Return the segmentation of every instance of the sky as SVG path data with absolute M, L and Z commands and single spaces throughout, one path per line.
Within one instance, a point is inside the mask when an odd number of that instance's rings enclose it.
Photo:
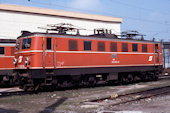
M 125 31 L 134 30 L 135 30 L 142 34 L 146 35 L 144 38 L 148 40 L 155 38 L 157 42 L 161 40 L 166 41 L 170 41 L 170 0 L 0 0 L 0 3 L 11 4 L 27 6 L 44 8 L 60 10 L 79 12 L 84 13 L 102 15 L 106 16 L 119 17 L 123 18 L 123 22 L 121 24 L 121 32 Z

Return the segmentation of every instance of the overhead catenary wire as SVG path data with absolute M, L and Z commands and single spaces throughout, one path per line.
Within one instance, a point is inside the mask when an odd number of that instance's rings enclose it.
M 44 2 L 31 0 L 29 3 L 36 5 L 35 4 L 41 5 L 39 4 L 43 5 L 48 6 L 54 6 L 70 9 L 77 10 L 85 12 L 86 12 L 90 13 L 89 12 L 97 14 L 96 13 L 100 14 L 98 13 L 102 14 L 101 13 L 107 16 L 110 15 L 108 16 L 113 16 L 122 17 L 126 19 L 134 20 L 139 21 L 146 23 L 158 24 L 165 25 L 167 26 L 168 24 L 166 23 L 170 23 L 170 22 L 162 22 L 151 20 L 144 19 L 133 17 L 129 17 L 120 15 L 116 15 L 112 13 L 111 13 L 108 11 L 100 11 L 85 9 L 78 8 L 65 6 L 54 3 L 56 2 L 50 3 L 46 3 Z M 124 5 L 129 5 L 129 7 L 133 7 L 135 8 L 142 9 L 142 7 L 138 7 L 133 5 L 124 3 Z M 30 21 L 32 22 L 23 21 L 24 23 L 28 23 L 41 24 L 45 24 L 43 23 L 36 22 Z M 153 9 L 145 9 L 147 8 L 143 9 L 146 10 L 150 11 Z M 11 20 L 3 20 L 5 23 L 5 21 L 9 22 Z M 146 31 L 144 32 L 148 32 L 150 31 Z M 115 0 L 110 0 L 113 1 Z M 157 31 L 160 32 L 162 31 Z M 122 4 L 123 6 L 123 3 Z
M 123 1 L 117 0 L 111 0 L 109 1 L 114 1 L 114 3 L 120 4 L 125 6 L 130 7 L 137 9 L 139 9 L 147 11 L 155 11 L 155 10 L 147 8 L 146 8 L 139 6 L 134 5 L 122 2 Z M 162 12 L 158 11 L 161 13 L 167 15 L 167 14 L 170 15 L 170 13 L 163 12 L 161 11 Z
M 72 7 L 64 6 L 53 3 L 47 3 L 36 1 L 31 1 L 32 3 L 44 5 L 49 6 L 54 6 L 63 7 L 63 8 L 76 10 L 90 12 L 96 13 L 100 13 L 101 15 L 101 13 L 106 15 L 113 16 L 122 17 L 128 19 L 135 20 L 139 21 L 152 23 L 155 24 L 159 24 L 168 25 L 166 23 L 157 21 L 150 20 L 138 18 L 125 16 L 119 15 L 117 15 L 110 13 L 102 11 L 91 10 L 83 9 Z
M 150 20 L 138 18 L 124 16 L 120 15 L 116 15 L 111 13 L 101 11 L 91 10 L 83 9 L 72 7 L 64 6 L 53 3 L 55 2 L 51 3 L 46 3 L 32 0 L 30 1 L 29 2 L 33 4 L 34 3 L 36 4 L 40 4 L 48 6 L 56 6 L 65 8 L 70 9 L 78 10 L 82 11 L 86 11 L 90 12 L 88 11 L 96 13 L 101 13 L 112 16 L 122 17 L 128 19 L 140 21 L 147 22 L 155 24 L 159 24 L 168 25 L 166 23 L 157 21 Z M 125 3 L 115 0 L 109 0 L 112 1 L 116 1 L 118 3 L 128 6 L 137 8 L 147 10 L 151 10 L 153 9 L 148 9 L 140 7 Z M 56 2 L 62 2 L 60 1 L 56 0 L 58 1 Z

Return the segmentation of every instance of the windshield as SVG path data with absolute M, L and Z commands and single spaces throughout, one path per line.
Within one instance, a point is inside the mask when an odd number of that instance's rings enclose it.
M 26 38 L 28 39 L 23 39 L 22 45 L 22 49 L 29 49 L 31 46 L 31 38 Z
M 17 39 L 16 50 L 18 51 L 20 47 L 20 42 L 22 41 L 18 40 Z

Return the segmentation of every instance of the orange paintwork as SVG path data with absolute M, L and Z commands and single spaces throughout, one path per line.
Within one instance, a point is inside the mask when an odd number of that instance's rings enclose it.
M 44 42 L 45 48 L 45 68 L 54 68 L 54 56 L 55 52 L 53 51 L 56 51 L 56 68 L 72 68 L 91 67 L 106 67 L 127 66 L 154 66 L 154 59 L 155 61 L 155 65 L 162 65 L 162 55 L 161 46 L 159 43 L 159 53 L 155 54 L 154 51 L 155 47 L 155 43 L 151 42 L 137 41 L 136 42 L 120 40 L 116 41 L 109 40 L 101 40 L 103 41 L 105 42 L 105 51 L 98 51 L 97 48 L 97 41 L 102 41 L 98 39 L 84 39 L 69 38 L 53 37 L 49 37 L 47 38 L 52 38 L 52 50 L 46 50 L 46 38 L 48 37 L 33 36 L 35 37 L 30 37 L 28 38 L 32 38 L 31 48 L 22 50 L 22 42 L 23 38 L 19 39 L 20 41 L 21 39 L 20 49 L 15 53 L 15 57 L 19 60 L 19 56 L 23 56 L 22 61 L 21 63 L 17 63 L 16 68 L 22 69 L 31 68 L 35 69 L 39 68 L 43 68 L 43 42 Z M 68 44 L 69 40 L 77 40 L 78 42 L 78 50 L 76 51 L 69 51 L 69 49 Z M 84 40 L 88 41 L 92 41 L 92 50 L 90 51 L 84 51 Z M 117 52 L 110 52 L 110 42 L 117 42 Z M 122 52 L 121 43 L 128 43 L 128 52 Z M 132 52 L 132 45 L 133 43 L 138 44 L 138 52 Z M 25 61 L 25 57 L 29 57 L 30 61 L 30 65 L 26 68 Z M 147 52 L 142 52 L 142 44 L 147 44 Z M 115 56 L 116 54 L 116 58 L 112 58 L 113 53 Z M 159 61 L 156 61 L 156 57 L 159 57 Z M 56 50 L 54 50 L 54 43 L 56 46 Z M 43 40 L 44 37 L 44 41 Z
M 0 70 L 9 70 L 10 68 L 10 70 L 15 68 L 14 63 L 13 65 L 14 53 L 15 46 L 10 46 L 12 45 L 7 46 L 3 46 L 1 45 L 0 47 L 4 47 L 5 49 L 5 54 L 4 55 L 0 55 Z

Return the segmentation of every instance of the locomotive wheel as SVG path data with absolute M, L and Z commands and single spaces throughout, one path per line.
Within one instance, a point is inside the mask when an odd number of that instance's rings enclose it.
M 29 87 L 26 85 L 22 86 L 19 87 L 25 91 L 28 91 Z
M 68 82 L 67 81 L 63 81 L 62 84 L 62 86 L 63 88 L 68 87 Z
M 113 80 L 111 80 L 106 82 L 108 83 L 107 84 L 109 85 L 113 85 L 117 82 Z
M 143 79 L 139 76 L 141 75 L 135 74 L 133 77 L 133 82 L 138 82 L 142 80 Z M 145 78 L 145 77 L 144 76 L 144 78 Z
M 144 81 L 144 82 L 149 80 L 149 76 L 145 73 L 142 77 L 141 80 Z
M 92 86 L 96 85 L 96 82 L 95 77 L 91 76 L 93 77 L 89 77 L 89 85 Z
M 39 90 L 40 86 L 39 84 L 32 86 L 28 86 L 27 84 L 23 86 L 21 86 L 19 87 L 25 91 L 35 92 Z
M 9 81 L 10 85 L 14 85 L 14 80 L 11 78 Z
M 128 84 L 129 81 L 128 80 L 127 76 L 124 76 L 123 79 L 123 84 Z
M 152 80 L 157 81 L 158 79 L 159 74 L 158 73 L 154 73 L 152 76 Z
M 120 77 L 119 82 L 122 84 L 127 84 L 128 82 L 128 78 L 126 74 L 122 74 Z
M 148 73 L 147 76 L 147 81 L 151 81 L 154 80 L 155 76 L 152 72 L 152 74 L 150 73 Z
M 154 80 L 157 81 L 159 77 L 158 78 L 159 74 L 155 74 L 155 76 Z
M 34 91 L 38 91 L 40 87 L 40 85 L 38 83 L 35 87 L 34 85 Z
M 133 75 L 132 74 L 128 74 L 127 79 L 128 77 L 128 82 L 131 83 L 132 83 L 134 79 L 133 80 Z

